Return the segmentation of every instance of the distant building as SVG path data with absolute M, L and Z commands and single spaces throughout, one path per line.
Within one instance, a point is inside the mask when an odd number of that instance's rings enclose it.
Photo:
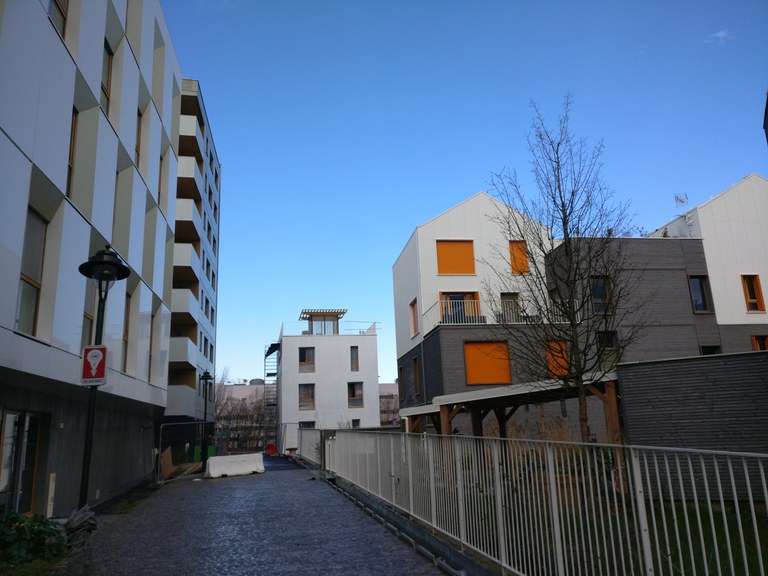
M 182 79 L 180 100 L 179 145 L 175 235 L 173 250 L 171 345 L 168 373 L 168 400 L 165 415 L 165 422 L 187 422 L 202 421 L 206 415 L 211 422 L 214 417 L 214 381 L 208 382 L 209 389 L 205 392 L 200 376 L 206 371 L 215 375 L 216 328 L 218 304 L 217 299 L 221 169 L 199 84 L 196 80 Z M 196 429 L 190 426 L 189 432 L 194 435 Z M 204 407 L 206 397 L 209 405 Z
M 379 427 L 379 400 L 377 338 L 375 324 L 363 330 L 354 330 L 348 334 L 340 333 L 340 322 L 347 310 L 331 309 L 304 309 L 298 319 L 304 323 L 298 328 L 284 323 L 278 342 L 267 351 L 267 356 L 277 353 L 277 380 L 278 448 L 280 453 L 298 447 L 297 429 L 302 428 L 325 429 Z
M 171 275 L 182 81 L 179 65 L 158 0 L 135 2 L 0 1 L 0 195 L 4 201 L 0 216 L 0 419 L 0 509 L 64 517 L 77 507 L 86 432 L 87 390 L 80 382 L 83 346 L 93 342 L 97 301 L 93 284 L 78 272 L 78 266 L 108 243 L 132 270 L 129 278 L 114 284 L 106 303 L 103 343 L 108 346 L 106 383 L 98 392 L 88 503 L 101 502 L 152 476 L 154 464 L 155 424 L 163 415 L 167 398 L 173 287 Z
M 384 427 L 399 426 L 399 408 L 398 383 L 379 383 L 379 390 L 380 418 L 380 425 Z

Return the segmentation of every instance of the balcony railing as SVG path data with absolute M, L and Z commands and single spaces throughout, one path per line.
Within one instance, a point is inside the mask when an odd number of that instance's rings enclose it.
M 443 299 L 436 302 L 423 313 L 423 328 L 426 333 L 438 325 L 507 324 L 536 324 L 546 321 L 546 317 L 539 314 L 526 311 L 524 306 L 517 302 L 502 302 L 500 311 L 493 313 L 482 310 L 480 300 L 457 300 Z M 550 313 L 551 322 L 567 322 L 567 318 L 553 309 Z

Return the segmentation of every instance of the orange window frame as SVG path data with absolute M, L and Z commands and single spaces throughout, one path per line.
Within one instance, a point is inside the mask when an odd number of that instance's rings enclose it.
M 437 267 L 439 275 L 471 275 L 475 274 L 475 265 L 473 240 L 436 240 Z
M 465 373 L 467 385 L 500 384 L 511 384 L 511 371 L 509 357 L 509 347 L 507 341 L 484 341 L 480 342 L 464 342 Z
M 759 275 L 741 275 L 746 307 L 748 312 L 765 312 L 765 306 L 761 287 Z
M 522 240 L 509 240 L 510 265 L 512 274 L 521 275 L 529 274 L 529 261 L 526 241 Z
M 417 299 L 414 299 L 410 304 L 411 328 L 411 337 L 419 333 L 419 325 Z

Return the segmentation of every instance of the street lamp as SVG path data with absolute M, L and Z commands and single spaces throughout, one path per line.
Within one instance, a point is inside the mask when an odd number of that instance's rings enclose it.
M 98 295 L 98 302 L 94 345 L 102 345 L 105 304 L 108 292 L 115 282 L 127 278 L 130 274 L 130 270 L 123 262 L 114 250 L 107 245 L 104 250 L 99 250 L 78 268 L 80 273 L 94 282 Z M 91 385 L 89 392 L 86 432 L 81 480 L 79 503 L 80 509 L 87 504 L 90 468 L 94 426 L 97 385 Z
M 199 378 L 203 384 L 204 402 L 204 414 L 203 431 L 201 443 L 201 461 L 203 472 L 204 474 L 208 457 L 208 422 L 207 418 L 208 394 L 209 383 L 213 380 L 213 376 L 206 370 Z

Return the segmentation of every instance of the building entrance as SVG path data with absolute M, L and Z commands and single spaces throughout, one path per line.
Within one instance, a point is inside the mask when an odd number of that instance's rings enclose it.
M 10 510 L 15 510 L 21 513 L 31 513 L 33 509 L 34 482 L 39 440 L 40 419 L 37 415 L 24 412 L 18 412 L 0 409 L 0 513 Z

